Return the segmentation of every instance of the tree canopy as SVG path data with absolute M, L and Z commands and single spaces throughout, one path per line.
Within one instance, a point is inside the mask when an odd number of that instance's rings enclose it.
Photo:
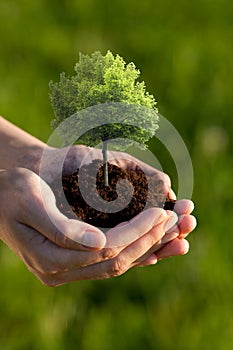
M 77 115 L 76 121 L 72 128 L 81 128 L 85 124 L 92 125 L 93 121 L 99 118 L 103 118 L 103 125 L 99 126 L 88 133 L 79 138 L 79 142 L 93 146 L 100 141 L 104 141 L 116 137 L 129 138 L 144 144 L 149 138 L 153 136 L 155 131 L 158 127 L 158 118 L 155 98 L 146 91 L 145 83 L 136 81 L 139 78 L 140 72 L 132 62 L 127 64 L 119 55 L 114 56 L 109 50 L 104 57 L 99 51 L 95 51 L 91 56 L 80 53 L 79 59 L 74 68 L 75 73 L 72 77 L 67 76 L 64 72 L 60 74 L 60 82 L 50 82 L 50 99 L 55 114 L 55 118 L 52 122 L 52 127 L 55 128 L 62 122 L 76 113 Z M 102 108 L 103 114 L 97 116 L 90 107 L 105 105 L 108 109 Z M 120 110 L 116 110 L 116 103 L 119 103 Z M 115 122 L 111 123 L 114 114 Z M 129 108 L 123 109 L 124 104 Z M 136 106 L 140 106 L 136 113 Z M 84 110 L 89 111 L 89 113 L 83 113 Z M 130 106 L 134 106 L 133 112 Z M 116 119 L 116 113 L 120 115 Z

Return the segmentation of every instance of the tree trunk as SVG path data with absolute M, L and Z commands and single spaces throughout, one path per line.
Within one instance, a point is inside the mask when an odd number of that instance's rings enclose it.
M 102 150 L 103 158 L 103 165 L 104 169 L 103 167 L 104 173 L 104 185 L 107 186 L 109 185 L 108 180 L 108 147 L 107 143 L 108 141 L 106 140 L 104 141 L 103 142 L 103 146 Z

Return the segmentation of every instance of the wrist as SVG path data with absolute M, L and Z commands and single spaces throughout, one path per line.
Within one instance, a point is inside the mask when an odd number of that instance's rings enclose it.
M 9 169 L 13 168 L 20 167 L 26 168 L 38 173 L 39 169 L 40 160 L 44 150 L 47 145 L 41 141 L 0 116 L 0 169 Z

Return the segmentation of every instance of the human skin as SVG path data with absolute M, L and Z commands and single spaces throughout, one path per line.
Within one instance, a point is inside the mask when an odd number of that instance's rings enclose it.
M 0 237 L 23 261 L 29 270 L 44 284 L 50 286 L 55 286 L 74 281 L 88 279 L 102 279 L 120 275 L 135 266 L 142 266 L 154 264 L 159 260 L 172 256 L 186 254 L 189 248 L 188 241 L 184 238 L 196 227 L 196 219 L 190 214 L 193 209 L 193 203 L 188 200 L 181 200 L 176 202 L 174 213 L 158 208 L 147 209 L 128 222 L 123 223 L 105 233 L 95 227 L 80 221 L 66 218 L 57 208 L 54 195 L 48 184 L 57 176 L 59 160 L 63 159 L 65 151 L 67 155 L 64 163 L 65 172 L 72 173 L 74 164 L 77 168 L 82 159 L 91 149 L 84 146 L 73 146 L 69 150 L 52 148 L 0 117 Z M 163 179 L 167 194 L 174 198 L 169 177 L 130 156 L 118 152 L 112 161 L 125 168 L 140 166 L 144 167 L 146 172 L 157 172 Z M 49 156 L 48 163 L 42 179 L 40 175 L 41 158 L 45 151 Z M 122 242 L 122 237 L 127 237 L 127 241 Z M 99 151 L 93 149 L 94 153 Z

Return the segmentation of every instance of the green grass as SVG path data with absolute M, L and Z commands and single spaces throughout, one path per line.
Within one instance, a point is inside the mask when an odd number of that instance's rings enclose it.
M 232 113 L 233 107 L 232 90 L 233 29 L 232 25 L 233 7 L 231 0 L 198 0 L 194 2 L 164 0 L 137 2 L 132 0 L 111 2 L 104 0 L 58 1 L 37 0 L 30 2 L 23 0 L 0 0 L 0 98 L 1 114 L 26 130 L 45 141 L 50 135 L 50 122 L 53 117 L 48 97 L 48 81 L 57 80 L 61 71 L 71 73 L 79 52 L 88 53 L 99 50 L 105 53 L 108 49 L 123 56 L 126 61 L 134 61 L 141 70 L 148 89 L 157 99 L 160 112 L 172 122 L 185 140 L 193 161 L 195 180 L 193 199 L 196 205 L 195 214 L 200 225 L 190 237 L 191 250 L 187 256 L 174 258 L 161 262 L 157 266 L 132 270 L 120 278 L 95 282 L 80 282 L 52 289 L 41 285 L 8 248 L 1 244 L 0 249 L 1 282 L 0 295 L 0 350 L 63 350 L 68 349 L 93 350 L 118 349 L 125 350 L 148 349 L 231 350 L 233 341 L 233 298 L 232 270 L 233 266 L 233 238 L 231 225 L 233 192 L 232 183 L 232 134 L 233 130 Z M 154 140 L 151 145 L 152 150 L 162 155 L 158 158 L 176 183 L 174 165 L 167 161 L 166 154 Z

